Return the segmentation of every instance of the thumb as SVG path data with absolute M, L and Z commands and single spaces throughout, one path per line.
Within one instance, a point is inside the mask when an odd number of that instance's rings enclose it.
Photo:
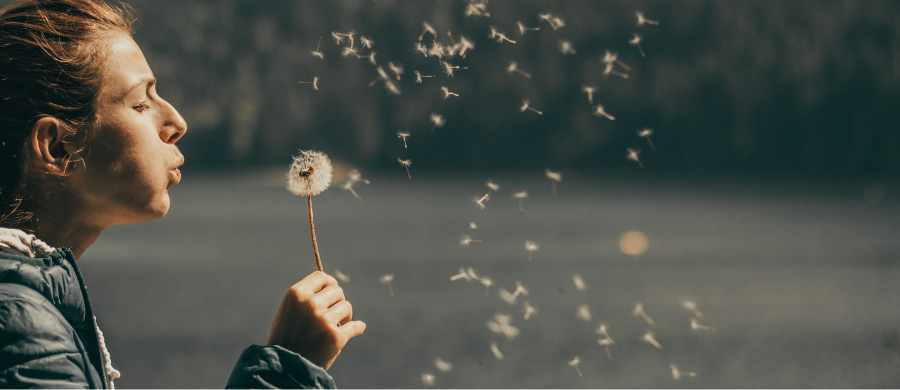
M 366 328 L 366 324 L 362 321 L 356 320 L 357 321 L 352 321 L 348 323 L 341 326 L 342 330 L 349 336 L 348 339 L 358 336 L 363 334 Z

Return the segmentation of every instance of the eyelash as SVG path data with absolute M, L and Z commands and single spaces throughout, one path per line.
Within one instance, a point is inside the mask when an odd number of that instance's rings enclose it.
M 144 102 L 142 102 L 133 106 L 132 108 L 139 112 L 141 112 L 145 111 L 150 108 L 150 106 Z

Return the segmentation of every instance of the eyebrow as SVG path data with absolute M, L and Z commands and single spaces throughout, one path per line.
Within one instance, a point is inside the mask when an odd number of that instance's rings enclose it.
M 124 93 L 117 97 L 117 101 L 121 101 L 125 99 L 125 97 L 129 94 L 135 89 L 145 85 L 149 87 L 156 84 L 157 80 L 153 75 L 148 77 L 142 78 L 139 82 L 135 83 L 132 87 L 128 88 Z

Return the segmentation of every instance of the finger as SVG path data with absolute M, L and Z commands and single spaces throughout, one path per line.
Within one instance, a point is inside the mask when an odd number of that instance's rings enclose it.
M 363 334 L 366 329 L 366 325 L 363 321 L 355 320 L 357 321 L 352 321 L 340 327 L 340 331 L 344 333 L 349 339 Z
M 323 309 L 327 309 L 344 300 L 345 298 L 342 288 L 333 285 L 326 287 L 317 293 L 313 298 L 317 306 L 321 307 Z
M 337 326 L 341 326 L 349 322 L 352 318 L 352 304 L 348 301 L 344 300 L 334 305 L 325 315 L 329 323 Z
M 321 271 L 315 271 L 310 274 L 295 284 L 294 287 L 311 294 L 317 293 L 326 287 L 331 284 L 336 284 L 336 282 L 333 278 Z

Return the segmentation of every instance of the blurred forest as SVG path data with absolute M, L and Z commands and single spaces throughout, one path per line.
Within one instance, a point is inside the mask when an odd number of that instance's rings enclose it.
M 187 167 L 213 169 L 288 163 L 298 149 L 320 149 L 342 163 L 369 170 L 398 170 L 397 158 L 411 159 L 417 171 L 460 171 L 557 169 L 590 172 L 636 172 L 637 165 L 625 158 L 627 148 L 640 149 L 646 172 L 706 175 L 878 176 L 900 173 L 900 28 L 900 3 L 893 1 L 574 1 L 492 0 L 484 5 L 490 16 L 466 16 L 470 1 L 336 0 L 332 1 L 244 0 L 131 0 L 139 15 L 135 36 L 159 79 L 159 92 L 180 110 L 191 128 L 180 144 L 188 159 Z M 448 78 L 438 58 L 414 52 L 425 21 L 438 31 L 437 41 L 448 45 L 464 37 L 475 45 L 463 59 L 458 55 L 445 60 L 460 67 Z M 340 55 L 348 41 L 337 44 L 331 32 L 351 32 L 374 41 L 373 48 L 358 50 L 362 58 Z M 374 66 L 366 56 L 375 50 L 375 62 L 389 72 L 388 61 L 403 66 L 398 95 L 387 91 Z M 626 79 L 605 72 L 602 58 L 609 49 L 631 68 Z M 543 12 L 561 18 L 566 25 L 556 29 L 538 17 Z M 635 132 L 652 127 L 656 153 Z M 491 25 L 517 43 L 490 40 Z M 598 102 L 615 118 L 614 122 L 592 114 Z M 431 113 L 441 114 L 447 124 L 432 131 Z M 636 10 L 660 24 L 638 26 Z M 562 53 L 559 41 L 570 41 L 575 54 Z M 581 87 L 596 86 L 592 106 Z M 507 72 L 511 62 L 534 77 Z M 414 69 L 435 77 L 415 83 Z M 524 99 L 543 114 L 519 110 Z M 397 131 L 409 131 L 408 150 L 397 136 Z M 645 58 L 630 41 L 637 32 Z M 435 37 L 426 33 L 421 42 L 430 48 Z M 312 56 L 320 40 L 324 60 Z M 517 23 L 541 29 L 520 33 Z M 441 87 L 460 95 L 445 100 Z M 319 77 L 317 85 L 297 83 Z

